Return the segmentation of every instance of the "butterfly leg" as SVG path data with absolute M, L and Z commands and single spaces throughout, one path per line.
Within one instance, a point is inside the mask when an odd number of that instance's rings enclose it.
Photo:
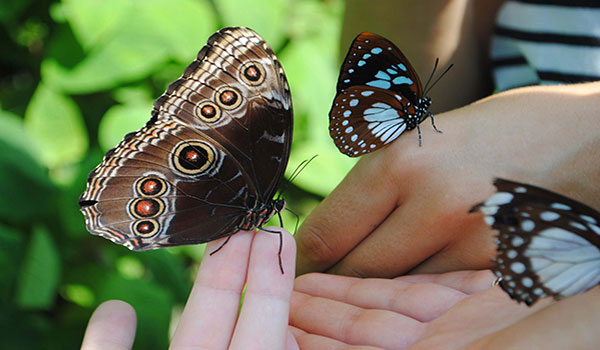
M 211 255 L 211 256 L 216 253 L 224 247 L 229 241 L 232 235 L 228 235 L 226 239 L 216 250 L 212 251 L 209 255 Z
M 421 132 L 419 124 L 417 124 L 416 129 L 417 127 L 419 142 L 419 147 L 423 146 L 422 145 L 422 141 Z
M 275 234 L 279 235 L 279 241 L 278 260 L 280 269 L 282 274 L 284 274 L 284 270 L 282 264 L 282 260 L 281 256 L 283 243 L 283 236 L 281 232 L 279 231 L 274 231 L 262 228 L 260 228 L 261 230 L 266 232 Z
M 435 131 L 439 132 L 437 133 L 442 133 L 442 131 L 437 128 L 435 124 L 434 119 L 433 112 L 432 114 L 430 111 L 429 116 L 431 119 L 432 125 Z

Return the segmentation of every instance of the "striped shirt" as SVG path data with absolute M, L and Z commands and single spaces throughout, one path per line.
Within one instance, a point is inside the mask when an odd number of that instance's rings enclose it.
M 600 80 L 600 0 L 508 0 L 499 11 L 491 48 L 491 56 L 496 90 L 501 91 L 520 86 L 562 84 L 585 82 Z

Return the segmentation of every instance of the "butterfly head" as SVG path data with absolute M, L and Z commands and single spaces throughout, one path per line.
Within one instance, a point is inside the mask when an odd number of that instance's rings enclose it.
M 277 212 L 282 212 L 286 207 L 286 203 L 284 199 L 278 198 L 279 199 L 274 199 L 272 205 L 273 203 L 273 207 L 274 211 L 273 214 L 275 214 Z
M 431 105 L 432 102 L 430 97 L 424 96 L 425 97 L 421 97 L 418 101 L 416 108 L 426 113 Z

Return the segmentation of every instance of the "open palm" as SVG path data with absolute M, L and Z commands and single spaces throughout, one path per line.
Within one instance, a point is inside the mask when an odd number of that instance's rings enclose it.
M 307 349 L 441 349 L 542 349 L 591 348 L 600 340 L 593 330 L 600 321 L 600 317 L 596 315 L 600 306 L 600 293 L 598 287 L 587 294 L 556 303 L 545 300 L 531 308 L 515 303 L 498 287 L 492 287 L 493 275 L 488 271 L 463 271 L 436 275 L 411 275 L 390 280 L 382 279 L 366 279 L 320 274 L 310 274 L 297 278 L 292 300 L 290 325 L 301 349 Z

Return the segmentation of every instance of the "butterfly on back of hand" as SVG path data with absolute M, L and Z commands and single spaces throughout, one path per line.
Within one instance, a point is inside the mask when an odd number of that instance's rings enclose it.
M 169 85 L 166 92 L 156 100 L 150 121 L 138 131 L 128 134 L 117 146 L 106 153 L 101 164 L 89 173 L 86 190 L 78 200 L 89 231 L 136 251 L 179 245 L 203 243 L 225 237 L 229 238 L 238 231 L 260 229 L 271 217 L 285 208 L 284 199 L 274 197 L 282 180 L 290 153 L 293 117 L 290 92 L 283 69 L 274 52 L 258 34 L 247 28 L 223 28 L 211 37 L 179 79 Z M 278 260 L 281 267 L 281 245 Z
M 431 99 L 425 95 L 438 63 L 437 59 L 433 70 L 423 90 L 420 78 L 404 54 L 390 41 L 376 34 L 363 32 L 354 39 L 343 62 L 337 84 L 337 93 L 329 114 L 330 126 L 330 135 L 341 152 L 351 157 L 359 156 L 376 150 L 390 143 L 399 137 L 403 132 L 417 128 L 420 146 L 421 140 L 420 123 L 430 116 L 434 130 L 441 132 L 436 128 L 432 114 L 428 109 L 431 104 Z M 439 80 L 452 66 L 451 64 L 436 80 L 431 86 L 435 85 Z
M 486 201 L 472 208 L 471 212 L 479 210 L 484 214 L 485 221 L 493 228 L 499 231 L 497 238 L 497 256 L 494 260 L 496 264 L 492 269 L 498 278 L 501 288 L 517 301 L 532 305 L 539 299 L 549 296 L 558 299 L 584 292 L 600 283 L 600 213 L 587 205 L 553 192 L 534 186 L 496 178 L 494 183 L 498 191 Z

